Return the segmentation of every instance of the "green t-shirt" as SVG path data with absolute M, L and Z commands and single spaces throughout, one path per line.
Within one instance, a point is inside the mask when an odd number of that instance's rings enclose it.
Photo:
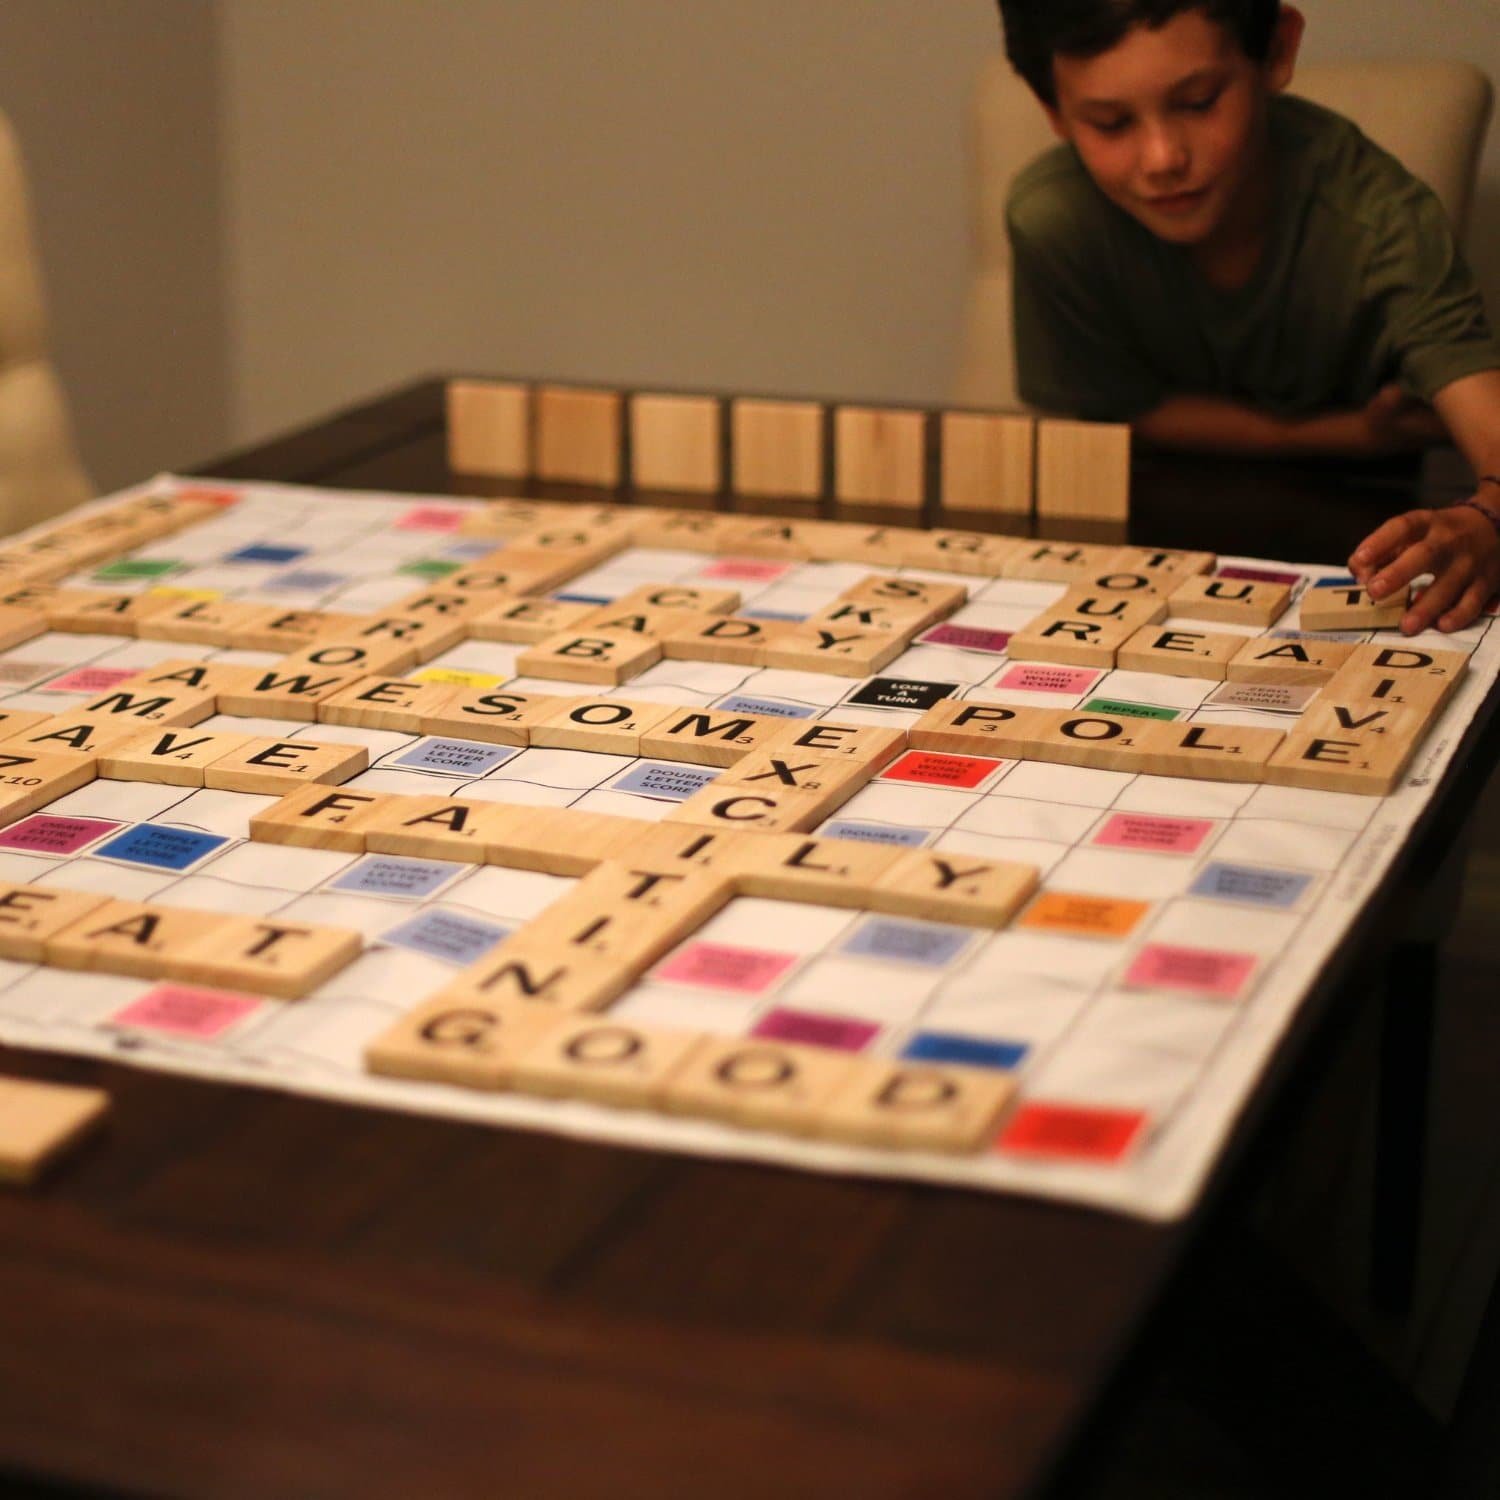
M 1462 376 L 1500 367 L 1500 350 L 1486 322 L 1482 299 L 1435 195 L 1343 117 L 1304 100 L 1279 94 L 1270 101 L 1269 120 L 1276 175 L 1274 221 L 1265 253 L 1248 285 L 1231 292 L 1216 291 L 1196 270 L 1186 250 L 1163 241 L 1104 197 L 1071 146 L 1056 147 L 1026 168 L 1015 181 L 1007 207 L 1015 276 L 1015 338 L 1020 391 L 1024 401 L 1047 410 L 1102 420 L 1130 420 L 1175 394 L 1216 395 L 1286 416 L 1359 407 L 1393 379 L 1425 400 Z

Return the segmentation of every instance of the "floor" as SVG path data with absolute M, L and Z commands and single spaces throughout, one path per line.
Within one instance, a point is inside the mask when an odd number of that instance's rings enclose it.
M 1350 1453 L 1370 1457 L 1358 1494 L 1433 1499 L 1443 1492 L 1430 1462 L 1407 1471 L 1384 1455 L 1380 1438 L 1396 1430 L 1438 1443 L 1461 1386 L 1481 1316 L 1500 1268 L 1500 781 L 1497 774 L 1480 802 L 1456 925 L 1443 949 L 1420 1277 L 1413 1310 L 1404 1318 L 1378 1316 L 1367 1301 L 1366 1237 L 1372 1154 L 1371 1080 L 1379 1039 L 1373 1022 L 1343 1044 L 1321 1105 L 1299 1124 L 1297 1148 L 1244 1223 L 1231 1233 L 1163 1348 L 1151 1352 L 1138 1396 L 1104 1433 L 1085 1477 L 1069 1480 L 1058 1494 L 1072 1500 L 1281 1500 L 1348 1490 Z M 1284 1301 L 1305 1298 L 1308 1317 L 1301 1331 L 1251 1330 L 1228 1319 L 1231 1303 L 1250 1303 L 1268 1278 Z M 1500 1447 L 1499 1409 L 1492 1425 Z

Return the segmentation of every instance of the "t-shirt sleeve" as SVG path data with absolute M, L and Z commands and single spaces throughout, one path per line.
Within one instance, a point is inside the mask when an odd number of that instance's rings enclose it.
M 1098 239 L 1058 223 L 1039 230 L 1012 206 L 1007 222 L 1012 250 L 1015 342 L 1019 393 L 1026 403 L 1053 413 L 1103 421 L 1129 421 L 1158 405 L 1166 392 L 1136 348 L 1135 338 L 1108 293 L 1111 284 L 1106 255 L 1090 256 L 1090 243 L 1100 247 Z
M 1367 289 L 1383 309 L 1387 347 L 1406 387 L 1428 402 L 1444 387 L 1465 376 L 1500 367 L 1500 345 L 1491 329 L 1478 285 L 1457 244 L 1440 201 L 1427 187 L 1413 179 L 1407 190 L 1387 206 L 1376 228 L 1367 274 Z

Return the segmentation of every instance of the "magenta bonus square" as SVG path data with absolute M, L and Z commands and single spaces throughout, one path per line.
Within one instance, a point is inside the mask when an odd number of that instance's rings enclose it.
M 0 847 L 47 854 L 70 855 L 78 852 L 122 826 L 120 822 L 93 818 L 38 814 L 18 821 L 0 832 Z

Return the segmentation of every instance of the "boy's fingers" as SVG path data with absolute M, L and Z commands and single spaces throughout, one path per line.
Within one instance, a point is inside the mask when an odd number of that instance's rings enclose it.
M 1349 566 L 1357 577 L 1368 574 L 1369 570 L 1378 568 L 1426 534 L 1430 520 L 1430 513 L 1418 511 L 1397 516 L 1381 525 L 1359 545 L 1349 559 Z
M 1460 556 L 1423 591 L 1401 621 L 1401 631 L 1409 636 L 1430 628 L 1434 622 L 1457 604 L 1474 578 L 1473 566 L 1466 557 Z
M 1416 542 L 1404 550 L 1394 561 L 1382 566 L 1377 575 L 1370 578 L 1364 586 L 1373 599 L 1381 600 L 1402 590 L 1423 574 L 1432 574 L 1436 579 L 1445 574 L 1451 566 L 1449 549 L 1439 545 L 1429 537 Z
M 1487 605 L 1495 587 L 1489 578 L 1483 577 L 1472 582 L 1463 594 L 1458 603 L 1438 620 L 1438 628 L 1445 633 L 1463 629 L 1473 622 Z

